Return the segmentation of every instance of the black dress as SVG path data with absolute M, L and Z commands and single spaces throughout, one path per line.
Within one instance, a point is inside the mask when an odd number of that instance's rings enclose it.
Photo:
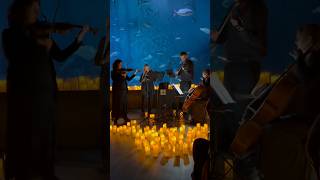
M 125 119 L 126 120 L 128 120 L 127 114 L 128 112 L 128 105 L 127 107 L 128 101 L 128 87 L 127 81 L 128 81 L 132 80 L 135 76 L 135 75 L 123 77 L 120 71 L 115 71 L 114 69 L 111 73 L 112 83 L 112 116 L 115 121 L 121 117 Z
M 13 26 L 3 31 L 3 46 L 5 55 L 8 61 L 7 87 L 8 101 L 7 144 L 6 176 L 11 177 L 16 176 L 16 179 L 28 179 L 32 176 L 37 176 L 50 177 L 54 175 L 54 121 L 55 115 L 54 111 L 55 103 L 55 97 L 57 89 L 56 78 L 56 74 L 52 58 L 61 61 L 66 60 L 71 54 L 77 50 L 80 44 L 75 41 L 62 52 L 54 42 L 50 52 L 44 47 L 37 44 L 35 40 L 25 28 L 17 26 Z

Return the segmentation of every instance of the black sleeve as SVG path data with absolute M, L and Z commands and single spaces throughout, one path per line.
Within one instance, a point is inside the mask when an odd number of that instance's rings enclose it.
M 144 72 L 141 77 L 140 75 L 139 83 L 140 82 L 141 84 L 142 80 L 143 75 L 144 77 Z
M 81 43 L 78 43 L 75 39 L 74 42 L 69 45 L 66 49 L 62 50 L 59 48 L 55 41 L 53 41 L 53 44 L 50 53 L 52 57 L 56 60 L 60 62 L 62 62 L 64 61 L 74 53 L 81 45 Z
M 129 82 L 130 81 L 136 76 L 134 73 L 133 75 L 129 77 L 128 75 L 126 78 Z

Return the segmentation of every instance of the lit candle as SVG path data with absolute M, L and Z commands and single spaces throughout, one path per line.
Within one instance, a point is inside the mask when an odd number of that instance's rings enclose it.
M 167 128 L 167 124 L 165 122 L 163 125 L 163 128 Z
M 200 128 L 201 124 L 200 126 L 200 123 L 197 123 L 196 126 L 198 128 Z
M 188 144 L 186 143 L 183 144 L 183 148 L 182 152 L 183 154 L 187 154 L 188 152 Z
M 150 114 L 150 118 L 153 119 L 155 118 L 155 114 Z

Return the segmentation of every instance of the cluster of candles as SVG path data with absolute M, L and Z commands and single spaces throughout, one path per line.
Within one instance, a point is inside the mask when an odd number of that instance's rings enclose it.
M 192 153 L 192 148 L 194 140 L 198 138 L 208 139 L 208 125 L 204 124 L 202 127 L 199 123 L 194 127 L 186 127 L 184 124 L 179 127 L 174 127 L 168 128 L 166 123 L 160 129 L 155 126 L 150 127 L 148 126 L 144 127 L 140 127 L 135 120 L 132 121 L 127 123 L 127 125 L 119 126 L 114 125 L 110 125 L 110 133 L 117 134 L 117 135 L 130 137 L 134 139 L 135 147 L 139 150 L 143 151 L 147 156 L 151 156 L 158 157 L 162 152 L 165 157 L 188 155 Z

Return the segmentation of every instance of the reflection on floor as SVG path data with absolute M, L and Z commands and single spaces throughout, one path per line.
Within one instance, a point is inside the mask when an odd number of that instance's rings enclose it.
M 110 157 L 110 166 L 111 180 L 150 180 L 148 179 L 157 180 L 184 180 L 191 179 L 191 173 L 193 169 L 193 160 L 191 156 L 175 157 L 168 159 L 160 155 L 159 157 L 155 158 L 151 156 L 146 156 L 143 152 L 139 151 L 135 148 L 134 139 L 126 138 L 121 138 L 118 136 L 111 134 Z M 129 119 L 141 121 L 140 113 L 138 111 L 129 114 Z M 118 123 L 123 123 L 119 121 Z
M 101 161 L 100 151 L 96 150 L 91 150 L 85 149 L 87 150 L 69 150 L 59 151 L 57 155 L 56 172 L 57 177 L 58 177 L 62 180 L 107 180 L 107 176 L 106 175 L 104 170 L 103 172 L 102 159 Z

